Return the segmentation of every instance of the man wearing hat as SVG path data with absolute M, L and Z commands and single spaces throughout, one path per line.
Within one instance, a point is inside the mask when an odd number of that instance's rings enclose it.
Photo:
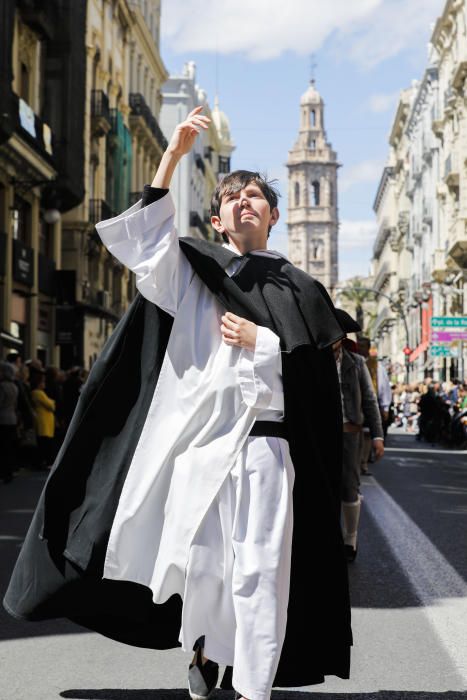
M 357 554 L 357 539 L 362 497 L 359 492 L 360 482 L 360 435 L 364 425 L 368 426 L 373 444 L 376 461 L 384 455 L 384 440 L 380 414 L 370 375 L 363 357 L 346 349 L 344 339 L 333 344 L 333 348 L 339 376 L 343 417 L 343 459 L 342 482 L 342 510 L 344 543 L 348 562 L 354 561 Z M 341 309 L 336 309 L 339 323 L 346 334 L 361 332 L 361 327 L 350 315 Z

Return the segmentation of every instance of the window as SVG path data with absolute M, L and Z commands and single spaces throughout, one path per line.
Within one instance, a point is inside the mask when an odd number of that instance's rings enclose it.
M 334 191 L 333 184 L 331 181 L 329 184 L 329 205 L 332 206 L 334 205 Z
M 312 260 L 317 260 L 321 258 L 321 254 L 322 250 L 321 242 L 318 240 L 313 240 L 311 243 L 311 248 Z
M 30 100 L 29 91 L 30 93 L 29 84 L 29 72 L 28 68 L 25 63 L 21 62 L 20 71 L 20 96 L 26 103 L 30 104 Z
M 47 224 L 41 216 L 40 222 L 39 235 L 39 252 L 46 257 L 53 258 L 53 225 Z
M 30 246 L 30 230 L 31 224 L 30 205 L 19 197 L 15 195 L 14 206 L 12 211 L 13 227 L 13 238 L 22 242 L 26 246 Z
M 310 190 L 311 198 L 311 206 L 315 206 L 316 207 L 320 205 L 320 183 L 317 181 L 313 181 L 311 185 L 311 192 Z
M 315 127 L 316 125 L 316 114 L 315 110 L 311 110 L 310 115 L 310 125 L 311 127 Z
M 310 134 L 308 138 L 308 146 L 311 150 L 315 151 L 316 149 L 316 139 L 313 138 L 311 134 Z
M 296 182 L 295 185 L 295 206 L 299 206 L 300 204 L 300 186 L 298 182 Z
M 228 157 L 219 156 L 219 173 L 222 174 L 226 174 L 230 172 L 230 158 Z

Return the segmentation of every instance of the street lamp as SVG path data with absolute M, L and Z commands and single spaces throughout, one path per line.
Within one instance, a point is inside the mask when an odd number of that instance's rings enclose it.
M 398 314 L 403 323 L 405 335 L 405 340 L 406 344 L 403 350 L 405 357 L 405 368 L 406 384 L 409 380 L 409 357 L 412 351 L 410 347 L 409 338 L 409 332 L 407 320 L 402 304 L 401 300 L 396 300 L 389 295 L 376 289 L 364 287 L 352 287 L 353 290 L 358 291 L 365 291 L 381 297 L 386 298 L 389 302 L 390 308 Z M 346 288 L 342 287 L 337 287 L 335 291 L 340 290 L 345 291 Z

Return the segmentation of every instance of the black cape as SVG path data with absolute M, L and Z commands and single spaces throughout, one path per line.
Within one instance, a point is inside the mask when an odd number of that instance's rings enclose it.
M 176 594 L 164 604 L 153 604 L 151 591 L 140 584 L 102 579 L 105 552 L 120 493 L 152 399 L 172 325 L 172 317 L 138 294 L 114 331 L 88 377 L 69 428 L 39 502 L 4 599 L 5 609 L 15 617 L 34 621 L 63 616 L 116 640 L 141 647 L 164 649 L 178 647 L 182 602 Z M 336 366 L 330 345 L 343 335 L 325 288 L 283 258 L 244 255 L 239 271 L 230 279 L 223 270 L 236 254 L 213 243 L 184 238 L 179 243 L 193 268 L 226 309 L 273 330 L 281 340 L 285 411 L 291 455 L 295 470 L 292 568 L 286 637 L 274 685 L 293 687 L 323 682 L 325 674 L 349 677 L 351 634 L 347 571 L 339 522 L 342 436 L 342 415 Z

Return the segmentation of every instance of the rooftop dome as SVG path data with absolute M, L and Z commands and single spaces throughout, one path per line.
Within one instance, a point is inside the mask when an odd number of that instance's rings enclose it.
M 219 108 L 219 100 L 217 96 L 215 98 L 214 107 L 211 113 L 212 118 L 221 140 L 226 143 L 231 143 L 230 124 L 228 119 L 226 115 Z
M 317 90 L 315 86 L 315 81 L 311 80 L 308 88 L 302 96 L 300 101 L 301 105 L 313 103 L 314 104 L 318 103 L 322 103 L 322 98 L 320 94 Z

